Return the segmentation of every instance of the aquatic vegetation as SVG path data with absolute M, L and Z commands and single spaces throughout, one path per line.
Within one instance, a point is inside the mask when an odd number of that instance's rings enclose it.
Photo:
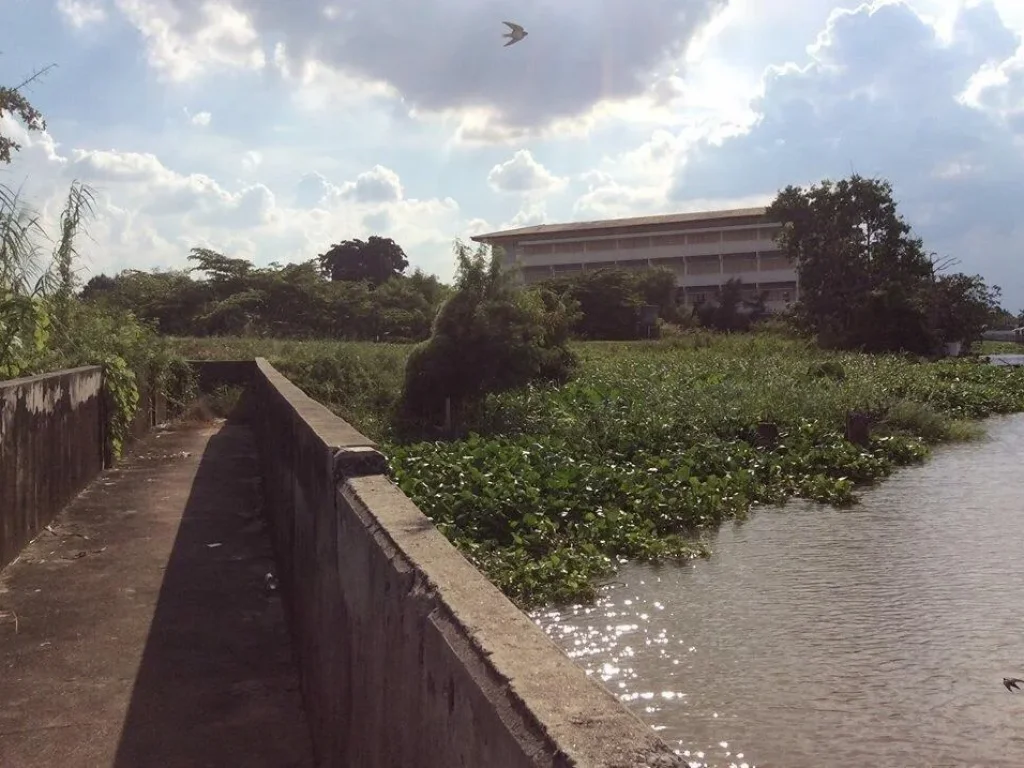
M 779 504 L 795 496 L 841 506 L 855 503 L 857 487 L 883 479 L 899 467 L 925 459 L 931 443 L 964 436 L 963 420 L 1024 410 L 1024 371 L 953 361 L 923 364 L 905 358 L 826 353 L 804 344 L 768 336 L 744 336 L 693 347 L 644 343 L 580 345 L 582 372 L 572 383 L 558 387 L 534 387 L 490 398 L 469 439 L 387 446 L 394 478 L 438 527 L 510 597 L 523 606 L 593 598 L 598 581 L 611 575 L 622 559 L 671 560 L 708 554 L 703 535 L 727 519 L 743 517 L 754 505 Z M 860 448 L 844 438 L 844 422 L 848 411 L 869 412 L 876 424 L 869 445 Z
M 535 386 L 491 396 L 463 429 L 470 435 L 459 441 L 400 443 L 389 437 L 388 415 L 400 391 L 407 346 L 328 342 L 284 342 L 269 340 L 179 340 L 186 356 L 242 357 L 265 355 L 302 388 L 381 443 L 390 460 L 394 479 L 459 549 L 520 606 L 589 599 L 623 559 L 674 560 L 709 554 L 706 536 L 721 522 L 746 515 L 751 508 L 801 497 L 835 505 L 855 504 L 857 489 L 927 457 L 931 444 L 975 435 L 975 420 L 994 414 L 1024 411 L 1024 370 L 957 359 L 926 364 L 906 357 L 831 353 L 774 333 L 721 336 L 698 331 L 655 342 L 592 342 L 573 345 L 582 363 L 575 379 L 561 386 Z M 851 410 L 869 414 L 874 424 L 869 444 L 861 448 L 844 439 L 845 418 Z

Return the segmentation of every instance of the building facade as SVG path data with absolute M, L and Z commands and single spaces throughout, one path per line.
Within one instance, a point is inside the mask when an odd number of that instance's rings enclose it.
M 474 241 L 504 248 L 506 266 L 517 267 L 526 284 L 573 273 L 610 267 L 636 269 L 662 266 L 675 272 L 681 302 L 692 307 L 714 299 L 723 284 L 732 278 L 741 280 L 745 299 L 763 294 L 769 311 L 780 311 L 796 301 L 799 289 L 796 268 L 773 241 L 781 226 L 767 218 L 764 207 L 534 226 L 476 235 Z

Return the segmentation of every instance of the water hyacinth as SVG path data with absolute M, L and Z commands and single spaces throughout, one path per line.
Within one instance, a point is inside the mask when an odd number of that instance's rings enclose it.
M 836 505 L 854 504 L 858 487 L 883 479 L 899 467 L 925 459 L 931 444 L 977 435 L 975 420 L 994 414 L 1024 411 L 1024 370 L 960 360 L 922 363 L 903 357 L 824 352 L 810 344 L 769 333 L 726 336 L 698 333 L 657 342 L 592 342 L 575 345 L 582 362 L 578 377 L 561 387 L 533 387 L 490 397 L 467 427 L 472 436 L 453 442 L 398 443 L 388 434 L 388 412 L 399 396 L 407 346 L 319 341 L 302 342 L 255 339 L 180 340 L 184 353 L 192 357 L 237 358 L 265 355 L 304 390 L 379 442 L 390 459 L 394 479 L 460 549 L 520 606 L 589 599 L 623 559 L 670 561 L 708 554 L 706 536 L 725 520 L 744 517 L 750 509 L 800 497 Z M 843 439 L 846 415 L 853 410 L 871 414 L 875 421 L 870 443 L 862 448 Z M 771 441 L 759 439 L 760 426 L 770 424 Z
M 523 606 L 593 598 L 596 586 L 624 559 L 673 560 L 708 554 L 703 536 L 725 520 L 744 517 L 754 505 L 777 504 L 796 496 L 836 505 L 854 504 L 857 487 L 886 477 L 898 467 L 925 459 L 930 443 L 972 435 L 964 420 L 1024 410 L 1024 371 L 960 361 L 921 363 L 902 358 L 826 353 L 802 343 L 768 336 L 721 338 L 710 344 L 625 343 L 580 345 L 584 366 L 579 378 L 562 387 L 526 389 L 491 398 L 468 440 L 387 446 L 395 480 L 448 537 L 509 596 Z M 850 410 L 872 413 L 875 425 L 869 445 L 860 447 L 844 439 L 844 419 Z M 758 440 L 758 426 L 773 425 L 771 445 Z

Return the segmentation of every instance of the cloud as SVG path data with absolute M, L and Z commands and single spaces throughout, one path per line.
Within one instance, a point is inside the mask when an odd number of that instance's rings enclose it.
M 24 145 L 2 181 L 17 187 L 22 176 L 28 199 L 42 214 L 48 232 L 54 232 L 70 181 L 78 178 L 96 191 L 95 215 L 88 223 L 89 238 L 80 243 L 86 274 L 182 265 L 191 246 L 211 247 L 261 264 L 309 259 L 341 239 L 379 234 L 393 237 L 405 248 L 413 265 L 450 279 L 453 265 L 450 253 L 451 241 L 466 228 L 458 204 L 452 198 L 416 199 L 407 197 L 398 174 L 379 164 L 351 179 L 335 182 L 316 172 L 304 174 L 291 194 L 279 195 L 269 184 L 256 180 L 236 186 L 202 173 L 171 169 L 154 153 L 76 148 L 62 151 L 49 132 L 28 134 L 17 122 L 6 116 L 0 120 L 0 131 Z
M 114 0 L 116 7 L 128 21 L 134 25 L 146 42 L 150 66 L 172 81 L 184 81 L 220 68 L 261 69 L 268 63 L 258 33 L 246 12 L 223 0 Z
M 74 27 L 80 29 L 106 20 L 107 16 L 106 10 L 101 2 L 86 0 L 57 0 L 57 8 L 64 19 Z
M 310 172 L 302 176 L 295 189 L 294 200 L 296 206 L 302 208 L 315 208 L 325 203 L 328 198 L 338 189 L 318 172 Z
M 230 3 L 205 0 L 116 0 L 117 6 L 145 37 L 152 65 L 171 79 L 186 80 L 219 65 L 261 69 L 268 62 L 264 52 L 271 50 L 279 68 L 301 73 L 313 63 L 364 83 L 387 84 L 408 107 L 428 114 L 479 109 L 490 115 L 487 122 L 508 129 L 537 129 L 562 119 L 585 115 L 601 101 L 626 99 L 645 93 L 658 69 L 680 58 L 689 40 L 726 4 L 725 0 L 651 0 L 635 4 L 614 0 L 522 0 L 513 12 L 481 0 L 354 0 L 330 6 L 316 0 L 234 0 Z M 511 49 L 502 48 L 503 19 L 510 15 L 530 31 L 529 39 Z
M 492 167 L 487 177 L 488 184 L 497 192 L 524 193 L 550 192 L 563 188 L 568 180 L 554 175 L 540 163 L 536 161 L 529 150 L 523 149 L 518 151 L 508 160 Z
M 241 160 L 241 165 L 244 171 L 251 173 L 255 171 L 263 162 L 263 156 L 261 152 L 254 150 L 249 150 L 244 153 Z
M 209 126 L 212 116 L 210 112 L 206 111 L 201 111 L 190 116 L 190 123 L 195 126 L 204 127 Z
M 398 174 L 387 168 L 377 165 L 369 171 L 359 174 L 355 181 L 347 183 L 341 190 L 341 197 L 363 203 L 385 203 L 398 201 L 402 198 L 403 192 Z
M 1015 55 L 1022 41 L 1005 27 L 994 6 L 985 2 L 960 10 L 945 40 L 910 7 L 901 3 L 863 5 L 852 11 L 834 11 L 809 53 L 809 62 L 769 68 L 765 75 L 763 95 L 753 103 L 759 119 L 749 131 L 714 145 L 703 141 L 682 155 L 668 196 L 678 205 L 697 196 L 728 199 L 760 192 L 770 196 L 787 184 L 803 185 L 856 172 L 891 180 L 902 211 L 928 247 L 961 259 L 960 269 L 979 271 L 1004 288 L 1008 299 L 1024 305 L 1024 276 L 1016 243 L 1024 242 L 1024 224 L 1018 215 L 1024 204 L 1024 127 L 1018 117 L 1024 107 L 1024 69 Z

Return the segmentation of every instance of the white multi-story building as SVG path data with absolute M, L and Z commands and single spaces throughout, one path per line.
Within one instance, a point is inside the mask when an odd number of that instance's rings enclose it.
M 721 286 L 734 277 L 742 282 L 746 299 L 763 293 L 769 310 L 782 310 L 796 300 L 799 291 L 796 268 L 773 241 L 781 226 L 767 218 L 765 207 L 717 211 L 676 214 L 575 223 L 539 225 L 477 235 L 472 240 L 504 248 L 506 265 L 518 267 L 523 280 L 528 284 L 569 273 L 610 267 L 627 268 L 667 267 L 676 274 L 680 302 L 695 306 L 714 298 Z

